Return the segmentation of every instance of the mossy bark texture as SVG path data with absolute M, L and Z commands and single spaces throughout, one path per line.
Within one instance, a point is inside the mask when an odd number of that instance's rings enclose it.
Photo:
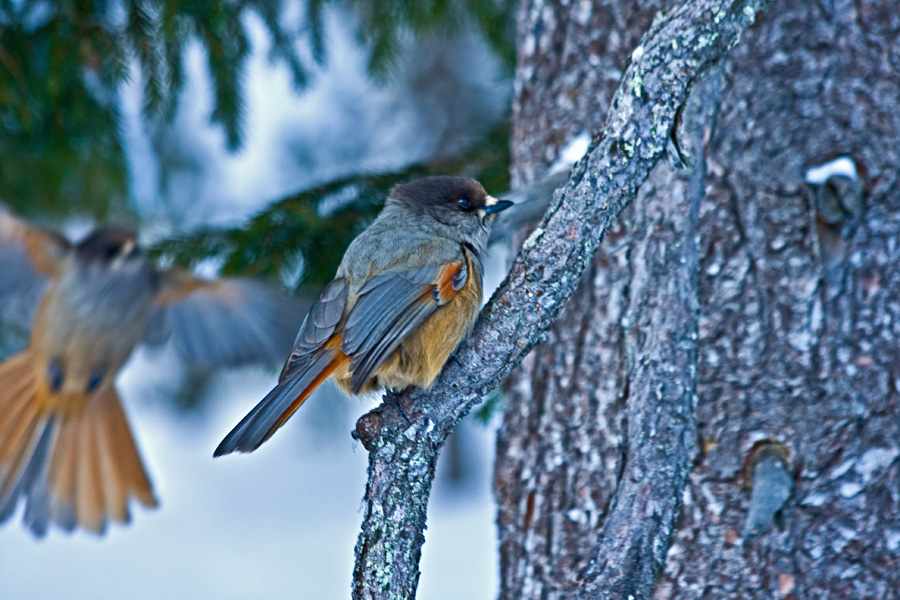
M 900 207 L 900 13 L 894 0 L 836 0 L 825 2 L 774 2 L 768 7 L 743 5 L 738 10 L 759 15 L 727 57 L 695 86 L 680 119 L 679 138 L 695 166 L 681 173 L 659 162 L 592 259 L 574 295 L 546 337 L 507 381 L 507 407 L 499 437 L 495 480 L 501 548 L 501 598 L 622 598 L 900 598 Z M 513 179 L 520 186 L 539 178 L 567 139 L 581 132 L 601 131 L 606 138 L 624 97 L 663 108 L 660 92 L 634 70 L 637 40 L 681 9 L 660 0 L 577 2 L 526 0 L 521 12 L 514 120 Z M 847 157 L 851 171 L 815 177 L 809 169 Z M 696 406 L 687 401 L 693 360 Z M 627 126 L 643 132 L 641 120 L 630 116 Z M 693 264 L 690 235 L 696 235 L 697 265 Z M 677 71 L 684 67 L 671 57 L 663 60 Z M 695 231 L 690 211 L 700 201 Z M 632 147 L 635 157 L 655 145 Z

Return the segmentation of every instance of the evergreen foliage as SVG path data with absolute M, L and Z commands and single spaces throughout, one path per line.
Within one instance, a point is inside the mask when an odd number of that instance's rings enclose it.
M 162 262 L 188 266 L 210 258 L 223 263 L 221 273 L 227 275 L 245 274 L 278 277 L 291 287 L 300 279 L 316 293 L 332 279 L 346 247 L 378 214 L 391 187 L 395 184 L 430 175 L 452 173 L 464 174 L 479 179 L 487 189 L 497 193 L 508 188 L 508 124 L 504 123 L 461 156 L 428 164 L 413 165 L 396 172 L 354 175 L 297 193 L 274 203 L 242 227 L 227 229 L 201 229 L 187 236 L 160 242 L 152 250 Z
M 126 213 L 127 183 L 126 164 L 119 129 L 117 91 L 127 78 L 132 57 L 139 65 L 147 120 L 172 118 L 184 83 L 184 49 L 194 39 L 203 47 L 214 90 L 212 121 L 222 127 L 230 150 L 241 147 L 244 108 L 242 72 L 251 48 L 246 23 L 251 13 L 261 19 L 271 40 L 270 58 L 287 65 L 299 90 L 309 83 L 311 67 L 326 60 L 323 12 L 330 5 L 348 8 L 359 16 L 358 36 L 368 50 L 372 76 L 385 77 L 404 37 L 452 31 L 467 20 L 477 25 L 507 64 L 512 65 L 512 0 L 427 0 L 419 3 L 401 0 L 361 1 L 302 0 L 304 18 L 298 26 L 284 26 L 286 0 L 61 0 L 53 2 L 0 0 L 0 197 L 15 208 L 32 214 L 64 206 L 67 212 L 88 213 L 99 219 Z

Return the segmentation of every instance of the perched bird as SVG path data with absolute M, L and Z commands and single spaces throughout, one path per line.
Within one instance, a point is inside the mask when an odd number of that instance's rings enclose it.
M 128 522 L 131 499 L 152 508 L 157 502 L 114 386 L 115 376 L 139 342 L 158 343 L 170 335 L 183 355 L 191 361 L 213 366 L 228 366 L 254 361 L 276 362 L 287 352 L 298 317 L 291 298 L 252 280 L 202 280 L 180 270 L 157 270 L 140 249 L 134 232 L 121 228 L 99 228 L 74 245 L 55 232 L 27 225 L 0 205 L 0 301 L 21 294 L 38 305 L 30 310 L 33 323 L 28 348 L 0 364 L 0 523 L 11 517 L 21 496 L 25 501 L 25 523 L 36 536 L 44 535 L 51 524 L 70 531 L 78 527 L 101 534 L 109 521 Z
M 251 452 L 267 440 L 328 377 L 332 377 L 341 389 L 353 395 L 383 388 L 399 390 L 411 385 L 427 389 L 443 368 L 444 363 L 472 328 L 482 302 L 482 259 L 496 214 L 514 204 L 488 196 L 480 183 L 469 178 L 440 176 L 425 178 L 393 187 L 379 217 L 349 245 L 333 281 L 327 285 L 300 326 L 293 349 L 281 373 L 277 386 L 226 436 L 215 451 L 215 457 L 236 451 Z

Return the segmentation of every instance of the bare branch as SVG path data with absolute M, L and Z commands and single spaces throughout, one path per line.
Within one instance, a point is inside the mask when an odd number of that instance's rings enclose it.
M 458 350 L 459 362 L 451 360 L 431 391 L 412 390 L 400 398 L 412 420 L 409 424 L 398 411 L 382 406 L 361 418 L 356 429 L 370 453 L 369 475 L 365 498 L 365 517 L 357 544 L 353 584 L 353 598 L 414 598 L 427 508 L 437 454 L 453 426 L 492 389 L 546 336 L 547 330 L 574 291 L 593 252 L 622 209 L 634 199 L 637 191 L 664 153 L 679 110 L 697 78 L 723 58 L 770 0 L 697 0 L 683 4 L 653 26 L 632 55 L 604 127 L 535 232 L 526 241 L 510 273 L 483 312 L 472 335 Z

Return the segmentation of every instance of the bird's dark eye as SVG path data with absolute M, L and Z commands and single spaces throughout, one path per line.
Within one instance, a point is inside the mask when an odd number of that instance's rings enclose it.
M 471 202 L 468 198 L 462 197 L 457 200 L 458 206 L 463 210 L 468 210 L 472 208 Z
M 108 259 L 113 259 L 119 254 L 120 250 L 120 246 L 112 244 L 107 244 L 103 249 L 103 256 Z

